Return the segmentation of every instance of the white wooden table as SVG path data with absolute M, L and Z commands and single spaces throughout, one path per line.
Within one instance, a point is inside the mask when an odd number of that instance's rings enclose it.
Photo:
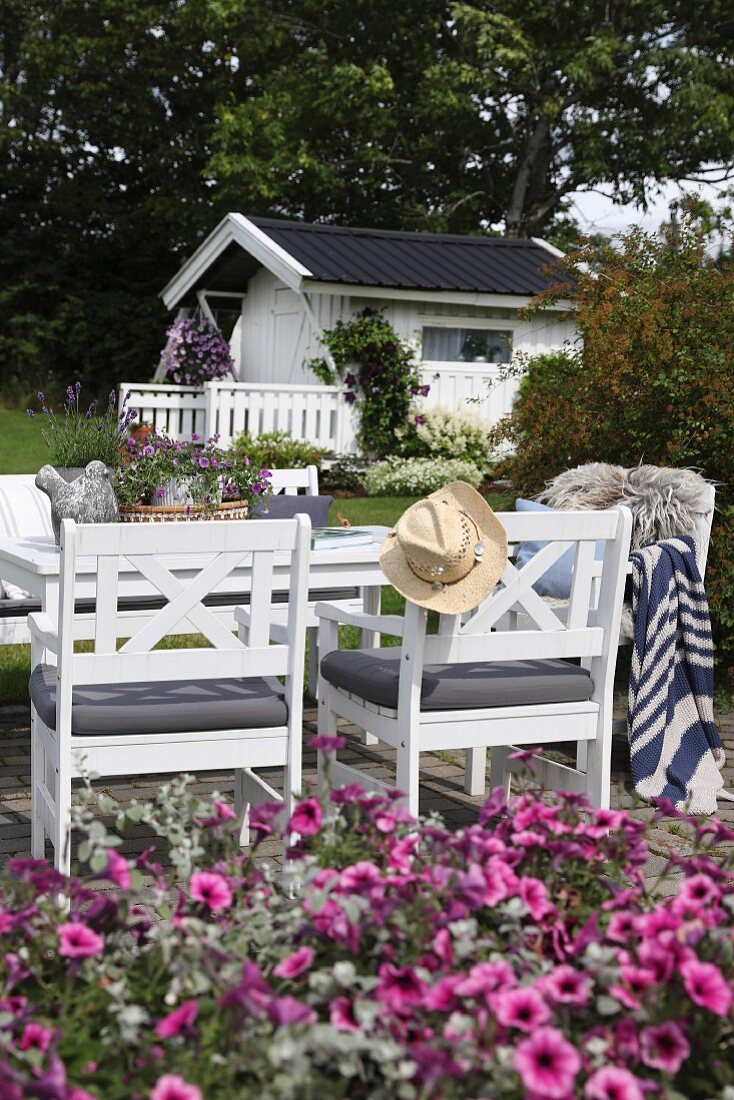
M 316 549 L 312 550 L 309 578 L 309 589 L 362 588 L 366 611 L 379 613 L 381 587 L 389 583 L 379 567 L 379 549 L 390 528 L 374 526 L 369 528 L 375 540 L 369 545 L 349 546 L 348 542 L 336 549 Z M 0 574 L 40 600 L 43 609 L 55 620 L 58 613 L 60 574 L 60 551 L 51 537 L 36 536 L 23 538 L 0 538 Z M 127 561 L 120 563 L 119 582 L 119 597 L 141 597 L 158 594 Z M 81 558 L 77 562 L 76 599 L 94 598 L 96 594 L 96 568 L 94 560 Z M 245 563 L 232 573 L 219 590 L 231 592 L 233 579 L 244 594 L 250 591 L 249 566 Z M 189 560 L 185 569 L 176 569 L 176 559 L 172 558 L 164 564 L 181 580 L 192 578 L 208 563 L 203 556 L 201 562 Z M 289 561 L 284 554 L 282 563 L 275 562 L 274 590 L 288 592 L 290 585 Z

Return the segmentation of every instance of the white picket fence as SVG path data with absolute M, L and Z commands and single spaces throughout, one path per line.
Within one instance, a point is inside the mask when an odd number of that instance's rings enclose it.
M 254 438 L 264 433 L 281 430 L 300 440 L 306 440 L 335 453 L 353 453 L 356 449 L 354 414 L 338 386 L 230 382 L 205 382 L 203 389 L 167 384 L 120 383 L 120 396 L 130 393 L 129 406 L 138 410 L 138 421 L 152 424 L 157 431 L 176 439 L 189 439 L 195 432 L 202 440 L 218 434 L 220 446 L 228 446 L 239 433 L 245 431 Z M 464 369 L 426 363 L 421 380 L 431 387 L 428 397 L 422 400 L 425 408 L 435 405 L 471 409 L 492 424 L 510 410 L 518 384 L 513 379 L 498 383 L 498 368 L 479 369 L 468 366 Z

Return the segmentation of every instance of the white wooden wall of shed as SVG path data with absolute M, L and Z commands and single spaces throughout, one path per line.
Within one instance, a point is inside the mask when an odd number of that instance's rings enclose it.
M 324 353 L 314 333 L 302 299 L 263 267 L 250 281 L 243 305 L 240 381 L 288 383 L 292 384 L 317 383 L 318 379 L 303 365 L 306 360 Z M 332 328 L 338 319 L 349 320 L 363 307 L 383 308 L 385 315 L 401 337 L 412 340 L 419 336 L 424 325 L 472 320 L 502 322 L 498 327 L 513 330 L 513 351 L 535 355 L 559 348 L 577 338 L 573 322 L 561 319 L 552 311 L 545 311 L 531 318 L 518 318 L 516 310 L 428 303 L 390 299 L 350 298 L 344 295 L 313 293 L 309 299 L 318 324 L 322 330 Z M 473 369 L 469 363 L 461 368 Z M 486 365 L 476 367 L 486 371 Z

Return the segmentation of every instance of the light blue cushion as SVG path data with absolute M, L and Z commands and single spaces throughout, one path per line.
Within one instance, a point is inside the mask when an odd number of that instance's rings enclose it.
M 570 595 L 575 555 L 575 547 L 571 547 L 535 582 L 534 589 L 539 595 L 559 599 L 568 599 Z M 527 541 L 519 544 L 515 562 L 518 569 L 525 565 L 548 543 L 541 541 Z M 553 511 L 548 506 L 536 501 L 518 498 L 515 504 L 516 512 Z M 596 544 L 595 560 L 603 560 L 605 545 L 605 540 L 598 540 Z

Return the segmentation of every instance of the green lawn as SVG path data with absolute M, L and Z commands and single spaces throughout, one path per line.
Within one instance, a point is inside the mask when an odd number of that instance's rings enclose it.
M 47 462 L 48 450 L 41 434 L 44 423 L 42 418 L 31 419 L 24 410 L 2 408 L 0 405 L 0 474 L 35 473 Z

